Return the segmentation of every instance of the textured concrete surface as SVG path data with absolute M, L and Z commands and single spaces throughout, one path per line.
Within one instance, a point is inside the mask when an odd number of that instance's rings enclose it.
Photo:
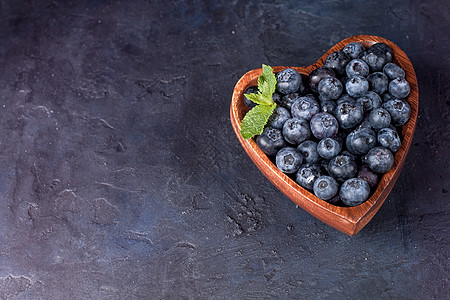
M 450 188 L 449 181 L 450 112 L 449 85 L 450 64 L 448 31 L 450 6 L 448 1 L 200 1 L 0 1 L 0 299 L 448 299 L 449 285 Z M 242 150 L 230 126 L 228 113 L 232 90 L 240 76 L 264 63 L 272 65 L 310 65 L 339 40 L 355 34 L 377 34 L 395 42 L 407 53 L 416 69 L 420 92 L 420 113 L 414 142 L 396 186 L 376 216 L 357 236 L 349 237 L 324 224 L 297 207 L 267 181 Z

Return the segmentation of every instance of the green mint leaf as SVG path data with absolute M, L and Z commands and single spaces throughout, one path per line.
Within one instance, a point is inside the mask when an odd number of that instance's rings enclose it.
M 270 105 L 258 105 L 253 108 L 246 114 L 241 123 L 241 134 L 244 139 L 250 139 L 256 135 L 260 135 L 263 131 L 266 124 L 269 118 L 272 114 L 277 105 L 274 103 Z
M 264 102 L 261 97 L 261 95 L 258 91 L 258 94 L 254 93 L 248 94 L 244 94 L 245 97 L 253 102 L 257 104 L 267 104 L 265 100 Z
M 258 88 L 263 97 L 271 100 L 276 88 L 276 78 L 272 68 L 270 66 L 262 64 L 262 74 L 258 79 Z
M 273 103 L 273 99 L 272 97 L 273 93 L 267 92 L 261 93 L 263 92 L 259 92 L 260 94 L 261 102 L 267 105 L 271 105 Z M 262 84 L 262 89 L 265 91 L 270 91 L 270 84 L 266 81 L 265 80 Z

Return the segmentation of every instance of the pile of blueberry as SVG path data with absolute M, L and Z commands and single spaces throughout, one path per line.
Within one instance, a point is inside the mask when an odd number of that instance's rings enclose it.
M 383 43 L 377 43 L 366 49 L 361 43 L 349 43 L 342 50 L 331 53 L 326 59 L 323 67 L 319 67 L 303 78 L 298 72 L 290 68 L 285 69 L 276 74 L 277 86 L 273 98 L 278 105 L 261 135 L 256 137 L 256 142 L 260 149 L 270 157 L 279 169 L 296 181 L 299 185 L 315 194 L 318 198 L 339 206 L 356 206 L 367 200 L 376 187 L 380 176 L 390 170 L 394 162 L 394 153 L 400 149 L 401 139 L 398 133 L 410 117 L 410 106 L 404 99 L 410 94 L 410 87 L 405 78 L 405 71 L 393 62 L 393 53 L 391 48 Z M 252 86 L 247 89 L 246 93 L 257 93 L 257 87 Z M 254 104 L 244 97 L 246 104 L 251 108 Z

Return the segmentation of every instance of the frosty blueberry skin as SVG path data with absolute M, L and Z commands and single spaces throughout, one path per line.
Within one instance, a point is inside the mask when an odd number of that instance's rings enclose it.
M 346 69 L 346 73 L 349 78 L 356 76 L 367 76 L 369 73 L 369 67 L 363 60 L 359 59 L 353 59 L 347 64 Z
M 299 97 L 292 105 L 291 108 L 291 113 L 293 117 L 302 118 L 308 121 L 310 121 L 312 117 L 320 111 L 320 107 L 318 102 L 316 101 L 314 95 L 310 95 L 308 96 Z
M 376 188 L 379 179 L 377 173 L 373 172 L 367 165 L 362 165 L 360 168 L 360 169 L 357 174 L 357 177 L 362 179 L 366 181 L 369 184 L 370 188 Z
M 307 140 L 301 143 L 300 143 L 297 149 L 303 156 L 303 159 L 305 163 L 315 164 L 319 162 L 320 158 L 320 157 L 317 151 L 317 143 L 311 140 Z
M 364 61 L 369 65 L 371 71 L 374 72 L 381 71 L 386 63 L 391 62 L 392 60 L 392 56 L 388 51 L 384 51 L 387 49 L 382 49 L 381 50 L 379 46 L 378 47 L 374 45 L 368 49 L 364 52 L 362 54 L 360 58 Z
M 360 123 L 363 119 L 364 115 L 363 107 L 358 103 L 354 103 L 344 102 L 337 105 L 335 112 L 335 116 L 341 128 L 345 129 L 349 129 L 354 127 Z
M 391 122 L 391 117 L 388 111 L 383 108 L 379 107 L 371 111 L 368 118 L 370 126 L 375 130 L 377 131 L 383 128 L 388 128 Z
M 388 63 L 384 66 L 383 71 L 387 76 L 390 80 L 392 80 L 396 78 L 405 78 L 405 73 L 403 69 L 397 65 L 393 63 Z
M 397 132 L 397 131 L 391 128 L 383 128 L 378 132 L 377 137 L 378 144 L 388 149 L 394 153 L 398 151 L 399 150 L 401 145 L 401 141 L 400 137 Z
M 356 100 L 363 108 L 366 113 L 369 113 L 372 109 L 380 107 L 382 103 L 381 98 L 375 93 L 371 92 L 367 92 L 366 94 Z
M 384 93 L 381 95 L 382 103 L 388 102 L 389 100 L 393 100 L 396 98 L 387 92 L 385 93 Z
M 376 43 L 371 46 L 367 51 L 373 53 L 379 53 L 382 55 L 384 55 L 386 63 L 388 63 L 392 62 L 393 58 L 393 53 L 392 49 L 386 44 L 381 42 L 380 43 Z
M 306 163 L 307 164 L 305 164 L 301 166 L 296 174 L 296 182 L 301 186 L 309 190 L 313 190 L 314 182 L 315 182 L 317 178 L 321 176 L 321 173 L 319 165 Z
M 377 141 L 376 135 L 374 131 L 368 128 L 358 128 L 349 134 L 346 139 L 346 145 L 348 150 L 354 154 L 358 155 L 362 155 L 366 154 L 369 150 L 375 146 Z
M 283 94 L 290 94 L 296 92 L 300 87 L 303 84 L 301 76 L 297 71 L 291 68 L 288 68 L 281 71 L 276 75 L 277 79 L 277 82 L 276 87 L 277 91 Z
M 326 112 L 332 114 L 334 114 L 335 108 L 336 110 L 337 104 L 332 100 L 325 100 L 320 102 L 320 108 L 322 112 Z
M 409 95 L 410 91 L 410 87 L 408 82 L 403 78 L 396 78 L 390 82 L 388 87 L 389 93 L 393 95 L 394 97 L 402 99 L 407 97 Z
M 271 128 L 267 127 L 269 128 L 264 129 L 263 133 L 260 135 L 256 137 L 256 143 L 258 146 L 265 154 L 270 155 L 274 155 L 281 149 L 286 146 L 286 143 L 284 139 L 280 130 L 275 128 Z
M 352 178 L 347 180 L 341 185 L 339 193 L 340 198 L 345 205 L 350 206 L 356 206 L 365 202 L 368 198 L 370 194 L 370 187 L 368 183 L 364 180 L 360 178 Z
M 387 76 L 384 73 L 380 72 L 375 72 L 367 76 L 367 80 L 369 83 L 369 89 L 380 95 L 384 93 L 387 89 L 388 88 L 389 80 Z
M 340 75 L 346 74 L 345 73 L 345 69 L 347 64 L 351 59 L 347 54 L 341 51 L 337 51 L 328 55 L 324 63 L 324 67 L 333 69 L 334 70 Z
M 358 98 L 364 95 L 369 89 L 369 83 L 365 77 L 361 76 L 354 76 L 347 81 L 345 85 L 346 90 L 349 95 L 355 98 Z
M 341 146 L 339 142 L 332 138 L 325 138 L 319 141 L 317 148 L 318 154 L 323 158 L 328 160 L 334 157 L 340 152 L 341 148 Z
M 309 126 L 308 121 L 302 118 L 291 118 L 284 123 L 282 132 L 284 137 L 289 144 L 297 145 L 304 141 L 310 137 L 310 130 Z
M 286 95 L 282 96 L 278 103 L 280 106 L 286 108 L 290 113 L 292 105 L 295 101 L 301 97 L 298 93 L 293 93 Z
M 308 83 L 310 87 L 311 90 L 317 93 L 318 93 L 318 85 L 320 81 L 324 78 L 328 77 L 332 77 L 336 78 L 337 76 L 336 72 L 332 69 L 323 67 L 321 67 L 312 71 L 308 76 Z
M 382 109 L 383 108 L 388 111 L 391 116 L 391 121 L 394 126 L 401 126 L 405 124 L 406 124 L 410 117 L 411 111 L 410 105 L 405 101 L 401 99 L 393 99 L 395 100 L 390 100 L 382 105 Z
M 268 121 L 268 125 L 273 128 L 282 129 L 284 124 L 287 120 L 291 118 L 291 116 L 290 112 L 286 108 L 279 106 L 274 110 L 274 111 Z
M 337 79 L 333 77 L 326 77 L 319 82 L 318 87 L 318 91 L 320 95 L 329 99 L 334 99 L 332 100 L 339 98 L 343 91 L 343 86 L 341 82 Z
M 350 58 L 355 59 L 360 57 L 362 53 L 366 50 L 364 46 L 360 43 L 356 42 L 353 42 L 348 44 L 343 48 L 342 52 L 346 53 Z
M 346 94 L 342 94 L 336 101 L 337 106 L 338 105 L 344 102 L 353 103 L 357 102 L 356 101 L 356 99 L 345 93 Z
M 290 147 L 285 147 L 277 152 L 275 160 L 277 168 L 283 172 L 283 173 L 290 174 L 296 173 L 302 164 L 303 160 L 303 159 L 302 155 L 294 148 Z
M 338 181 L 342 182 L 352 177 L 356 174 L 357 170 L 357 165 L 355 161 L 349 156 L 345 155 L 338 155 L 329 161 L 328 167 L 328 171 L 330 175 Z
M 313 190 L 315 195 L 319 198 L 326 201 L 331 199 L 332 198 L 337 194 L 339 187 L 339 186 L 335 179 L 329 176 L 323 175 L 316 179 L 314 183 Z
M 339 125 L 337 120 L 334 116 L 329 113 L 325 112 L 320 112 L 313 116 L 310 122 L 310 126 L 312 134 L 317 138 L 321 139 L 329 137 L 334 137 L 338 133 Z
M 392 167 L 394 163 L 394 157 L 391 151 L 383 147 L 378 146 L 371 149 L 363 158 L 363 162 L 369 166 L 369 168 L 375 172 L 380 174 L 388 172 Z

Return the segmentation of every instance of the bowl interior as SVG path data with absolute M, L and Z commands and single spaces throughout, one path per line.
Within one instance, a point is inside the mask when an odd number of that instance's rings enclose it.
M 240 134 L 240 124 L 248 109 L 245 105 L 243 99 L 243 94 L 248 87 L 257 85 L 258 76 L 262 73 L 262 69 L 251 70 L 241 77 L 234 88 L 230 110 L 231 123 L 239 141 L 251 159 L 264 175 L 291 200 L 317 218 L 331 226 L 349 235 L 355 234 L 363 228 L 375 214 L 384 202 L 396 181 L 403 166 L 412 141 L 418 114 L 418 87 L 415 73 L 410 61 L 404 52 L 396 45 L 390 41 L 380 37 L 365 35 L 359 35 L 345 39 L 334 46 L 328 51 L 315 63 L 306 67 L 292 67 L 305 77 L 316 68 L 323 66 L 325 59 L 331 53 L 342 49 L 350 42 L 361 42 L 366 48 L 375 43 L 382 42 L 390 46 L 394 54 L 394 62 L 405 70 L 407 80 L 411 89 L 409 96 L 405 100 L 411 105 L 411 115 L 409 121 L 403 126 L 400 134 L 402 139 L 402 146 L 395 155 L 393 168 L 381 177 L 377 188 L 367 201 L 355 207 L 341 207 L 330 204 L 318 198 L 313 194 L 301 187 L 287 175 L 281 172 L 259 148 L 253 139 L 245 140 Z M 288 67 L 278 66 L 273 68 L 276 73 Z

